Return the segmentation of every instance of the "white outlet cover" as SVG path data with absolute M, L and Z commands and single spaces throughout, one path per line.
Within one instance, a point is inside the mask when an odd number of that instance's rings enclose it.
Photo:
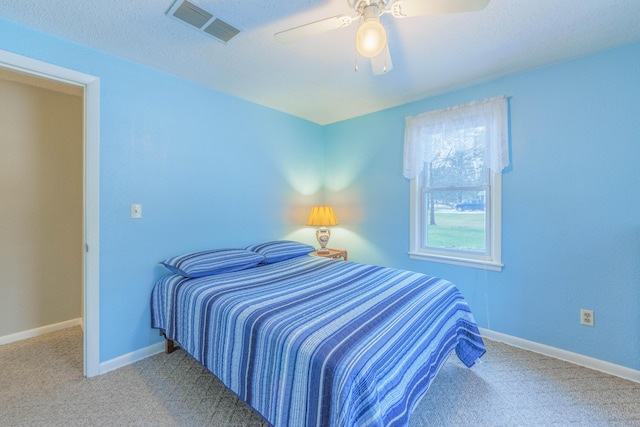
M 142 218 L 142 205 L 140 204 L 131 204 L 131 218 L 135 219 L 139 219 Z
M 582 325 L 590 326 L 594 326 L 594 310 L 582 309 L 580 311 L 580 321 Z

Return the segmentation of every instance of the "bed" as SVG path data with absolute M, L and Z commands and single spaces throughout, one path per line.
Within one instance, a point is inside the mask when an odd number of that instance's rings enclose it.
M 209 266 L 188 274 L 177 265 L 195 259 L 187 257 L 163 263 L 174 273 L 160 279 L 154 287 L 151 300 L 152 324 L 220 379 L 227 387 L 256 410 L 273 426 L 407 426 L 411 412 L 425 392 L 450 353 L 454 351 L 466 366 L 471 367 L 486 351 L 470 309 L 459 290 L 449 281 L 413 272 L 306 255 L 309 247 L 295 242 L 277 241 L 238 250 L 259 255 L 255 260 L 229 267 L 230 254 L 222 268 L 205 271 Z M 284 246 L 297 247 L 296 256 L 271 256 L 258 248 Z

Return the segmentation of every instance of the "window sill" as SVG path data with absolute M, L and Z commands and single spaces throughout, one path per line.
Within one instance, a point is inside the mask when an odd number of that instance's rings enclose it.
M 503 264 L 490 261 L 478 260 L 449 256 L 431 254 L 427 254 L 416 252 L 409 252 L 409 256 L 411 259 L 434 262 L 443 263 L 467 267 L 501 272 L 504 266 Z

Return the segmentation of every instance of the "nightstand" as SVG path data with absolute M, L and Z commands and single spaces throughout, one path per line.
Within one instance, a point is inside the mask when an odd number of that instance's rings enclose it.
M 335 259 L 339 259 L 341 258 L 345 261 L 349 260 L 348 259 L 348 255 L 346 250 L 333 249 L 327 248 L 328 253 L 318 253 L 318 249 L 308 254 L 312 256 L 317 256 Z

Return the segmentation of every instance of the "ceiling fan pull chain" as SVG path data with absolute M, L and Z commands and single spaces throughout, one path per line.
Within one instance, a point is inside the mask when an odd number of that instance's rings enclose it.
M 386 73 L 387 71 L 387 55 L 385 54 L 384 58 L 383 73 Z

